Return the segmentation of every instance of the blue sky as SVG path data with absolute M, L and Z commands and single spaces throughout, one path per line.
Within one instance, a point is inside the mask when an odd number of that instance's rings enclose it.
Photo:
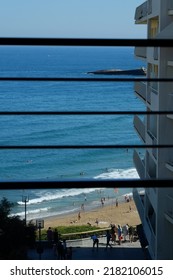
M 138 0 L 0 0 L 0 37 L 54 37 L 59 38 L 63 37 L 74 38 L 141 38 L 146 38 L 146 25 L 135 25 L 134 20 L 135 8 L 146 1 Z

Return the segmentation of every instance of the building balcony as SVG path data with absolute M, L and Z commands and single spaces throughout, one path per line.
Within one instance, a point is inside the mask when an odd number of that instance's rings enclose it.
M 152 82 L 151 87 L 152 89 L 152 93 L 153 91 L 156 95 L 158 92 L 159 86 L 159 82 Z M 158 78 L 158 77 L 153 75 L 152 78 Z
M 146 207 L 143 202 L 143 197 L 138 190 L 139 189 L 133 189 L 133 196 L 136 206 L 138 210 L 139 215 L 142 222 L 143 227 L 146 237 L 148 241 L 149 245 L 148 249 L 150 254 L 153 260 L 155 258 L 156 240 L 155 235 L 151 227 L 150 222 L 145 216 L 145 207 Z
M 142 82 L 138 82 L 138 81 L 134 83 L 134 89 L 135 93 L 139 96 L 144 103 L 146 103 L 146 83 Z
M 155 145 L 157 144 L 157 140 L 155 136 L 154 136 L 150 130 L 148 130 L 146 136 L 146 143 L 149 145 Z M 157 149 L 155 148 L 151 148 L 153 149 L 149 149 L 147 150 L 151 153 L 149 154 L 154 157 L 155 160 L 157 157 Z
M 135 15 L 135 22 L 136 24 L 141 23 L 147 23 L 147 18 L 148 12 L 147 5 L 147 1 L 145 2 L 136 8 Z
M 146 136 L 146 140 L 147 144 L 152 145 L 154 144 L 154 140 L 155 138 L 153 134 L 150 130 L 148 130 Z
M 152 4 L 153 6 L 153 0 L 148 0 L 147 7 L 148 11 L 148 15 L 152 14 L 153 9 Z
M 134 122 L 133 120 L 134 127 L 136 130 L 139 136 L 144 143 L 145 143 L 145 126 L 143 121 L 136 115 L 134 117 Z
M 173 1 L 171 0 L 169 0 L 168 3 L 168 15 L 173 15 Z
M 169 93 L 168 97 L 168 101 L 167 110 L 170 112 L 166 114 L 166 116 L 169 120 L 173 120 L 172 103 L 173 105 L 173 93 Z
M 171 223 L 173 224 L 173 197 L 172 197 L 168 195 L 167 197 L 166 195 L 166 201 L 165 206 L 166 204 L 166 209 L 164 215 L 165 213 L 165 218 Z
M 135 49 L 134 53 L 136 57 L 146 60 L 147 56 L 147 47 L 135 47 Z
M 144 221 L 143 226 L 145 233 L 146 236 L 149 244 L 148 249 L 149 252 L 152 259 L 155 259 L 156 251 L 155 253 L 156 249 L 156 237 L 152 229 L 149 219 L 146 218 Z
M 159 53 L 159 48 L 157 47 L 148 47 L 146 52 L 146 56 L 148 61 L 153 64 L 157 64 L 158 63 Z
M 151 86 L 148 91 L 148 93 L 147 100 L 150 105 L 151 105 L 150 108 L 152 111 L 156 111 L 159 110 L 159 104 L 158 91 Z
M 146 176 L 147 179 L 151 180 L 155 180 L 156 178 L 156 167 L 150 166 L 152 167 L 148 167 L 148 170 L 146 172 L 147 175 Z
M 148 195 L 149 200 L 152 201 L 152 206 L 154 209 L 156 213 L 157 211 L 157 195 L 156 188 L 152 188 L 154 187 L 150 188 L 146 188 L 145 191 L 147 197 Z
M 133 154 L 133 161 L 134 163 L 138 173 L 140 177 L 140 179 L 145 179 L 145 165 L 144 160 L 140 158 L 140 155 L 138 151 L 137 153 L 136 149 Z
M 139 215 L 142 222 L 143 222 L 144 218 L 144 209 L 145 211 L 144 202 L 144 197 L 145 193 L 143 192 L 139 192 L 137 188 L 134 188 L 133 191 L 133 198 L 135 202 L 136 206 L 138 210 Z

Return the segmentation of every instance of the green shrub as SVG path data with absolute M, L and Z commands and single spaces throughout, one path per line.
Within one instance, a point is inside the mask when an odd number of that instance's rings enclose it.
M 105 234 L 106 229 L 100 228 L 98 226 L 80 225 L 72 225 L 68 226 L 62 226 L 56 227 L 57 230 L 61 239 L 68 239 L 66 240 L 73 239 L 77 239 L 86 237 L 90 237 L 92 234 L 92 230 L 93 232 L 97 231 L 97 235 L 100 235 Z M 47 238 L 47 231 L 45 228 L 43 231 L 42 229 L 41 238 L 42 240 L 46 240 Z M 56 228 L 52 228 L 53 231 Z

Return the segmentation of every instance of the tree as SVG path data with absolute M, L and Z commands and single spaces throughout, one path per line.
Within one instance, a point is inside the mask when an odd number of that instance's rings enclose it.
M 4 196 L 0 202 L 0 228 L 2 229 L 5 224 L 5 223 L 8 219 L 8 217 L 10 213 L 13 206 L 13 203 L 9 202 Z
M 10 217 L 10 213 L 13 206 L 13 203 L 9 202 L 6 198 L 3 198 L 0 202 L 0 259 L 26 259 L 27 257 L 27 246 L 32 240 L 32 245 L 35 240 L 35 229 L 34 225 L 29 224 L 26 228 L 25 224 L 25 221 L 20 219 L 19 216 L 16 216 Z

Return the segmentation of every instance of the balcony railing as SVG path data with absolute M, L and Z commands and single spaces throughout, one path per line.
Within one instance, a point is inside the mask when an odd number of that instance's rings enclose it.
M 145 126 L 143 121 L 136 115 L 135 114 L 134 121 L 134 126 L 140 137 L 144 143 L 146 142 L 145 137 Z
M 146 83 L 142 82 L 135 82 L 134 87 L 135 92 L 139 95 L 144 102 L 145 104 L 146 102 L 146 87 L 147 87 Z
M 139 152 L 138 152 L 135 150 L 133 154 L 133 160 L 139 175 L 142 181 L 143 180 L 145 179 L 145 168 L 144 161 L 145 160 L 141 159 Z M 139 188 L 139 185 L 138 186 Z
M 162 47 L 166 45 L 173 48 L 173 40 L 159 40 L 141 39 L 137 40 L 131 39 L 128 40 L 124 39 L 71 39 L 66 38 L 62 39 L 48 38 L 0 38 L 0 46 L 8 45 L 9 46 L 53 46 L 101 46 L 111 47 L 124 46 L 128 47 L 131 46 L 136 46 L 140 47 L 145 46 Z M 81 180 L 71 180 L 41 181 L 35 181 L 31 180 L 23 181 L 0 181 L 0 189 L 20 189 L 43 188 L 72 188 L 112 187 L 124 187 L 128 188 L 139 187 L 155 187 L 156 180 L 144 180 L 144 168 L 142 168 L 141 175 L 142 180 L 135 179 L 125 180 L 112 179 L 110 180 Z M 173 143 L 168 145 L 163 145 L 131 144 L 119 144 L 113 143 L 109 145 L 103 145 L 99 143 L 96 145 L 87 145 L 84 143 L 81 145 L 25 145 L 0 145 L 0 150 L 38 150 L 53 149 L 57 150 L 64 149 L 126 149 L 144 148 L 142 149 L 151 148 L 173 148 Z M 140 82 L 138 81 L 147 82 L 161 81 L 163 82 L 172 81 L 173 79 L 141 78 L 106 78 L 84 78 L 40 77 L 7 77 L 0 77 L 0 82 L 21 82 L 25 81 L 29 82 L 34 81 L 44 82 L 44 83 L 52 81 L 57 83 L 62 82 L 84 82 L 88 83 L 99 82 L 106 83 L 115 82 L 113 83 L 122 82 Z M 82 111 L 78 112 L 65 112 L 55 111 L 51 112 L 43 111 L 42 112 L 36 111 L 8 111 L 6 112 L 0 112 L 0 117 L 4 115 L 11 115 L 9 116 L 21 115 L 24 117 L 33 115 L 37 116 L 42 115 L 80 115 L 96 115 L 100 114 L 105 115 L 127 115 L 150 114 L 152 113 L 137 111 L 114 111 L 109 112 L 105 111 L 99 112 L 95 111 L 85 112 Z M 167 180 L 158 180 L 161 186 L 173 187 L 173 180 Z M 173 113 L 172 112 L 151 112 L 154 114 L 164 114 Z M 141 168 L 143 165 L 141 160 L 141 162 Z M 138 158 L 135 155 L 135 160 Z
M 145 209 L 144 207 L 144 203 L 143 198 L 144 200 L 144 194 L 141 193 L 137 190 L 139 189 L 133 189 L 133 197 L 138 210 L 139 215 L 142 222 L 143 222 L 145 213 L 144 214 Z
M 135 50 L 135 55 L 138 57 L 145 59 L 147 58 L 147 47 L 143 46 L 145 47 L 136 47 Z
M 135 16 L 135 20 L 138 21 L 147 17 L 148 13 L 147 5 L 147 1 L 145 2 L 136 8 Z
M 148 14 L 149 16 L 152 12 L 152 1 L 154 0 L 148 0 Z

